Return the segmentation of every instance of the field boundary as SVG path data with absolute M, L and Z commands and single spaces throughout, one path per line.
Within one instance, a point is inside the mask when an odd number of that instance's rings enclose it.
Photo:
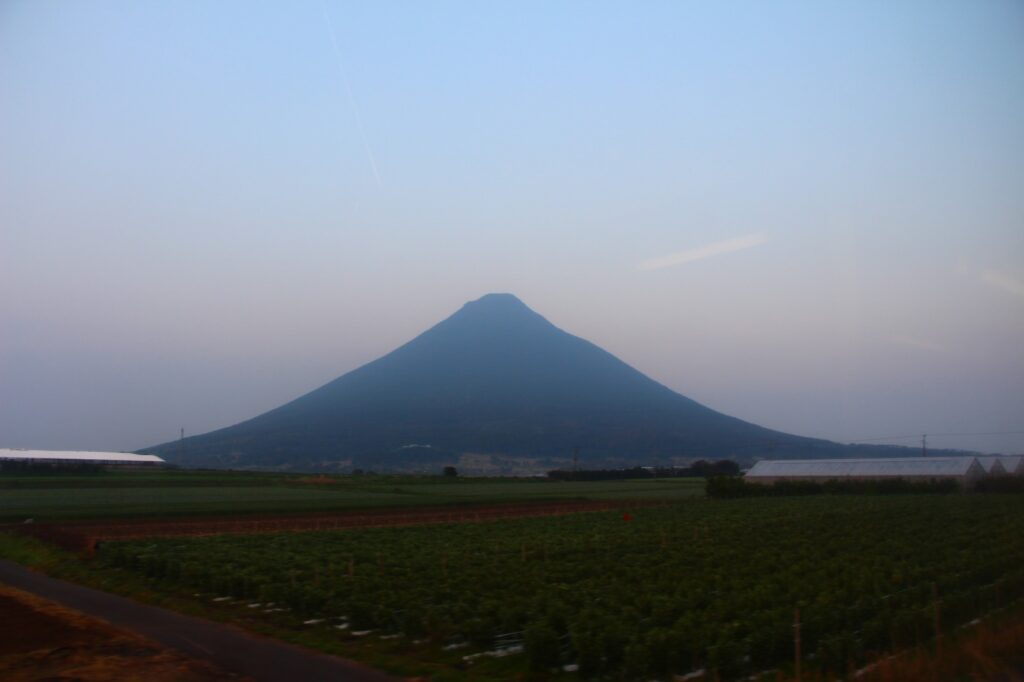
M 569 501 L 402 508 L 397 508 L 293 515 L 213 517 L 181 519 L 134 519 L 99 521 L 59 521 L 0 525 L 0 530 L 26 535 L 55 545 L 63 549 L 91 555 L 102 542 L 155 537 L 301 532 L 456 523 L 472 523 L 531 517 L 556 516 L 578 513 L 633 509 L 666 505 L 664 501 L 608 500 L 577 500 Z

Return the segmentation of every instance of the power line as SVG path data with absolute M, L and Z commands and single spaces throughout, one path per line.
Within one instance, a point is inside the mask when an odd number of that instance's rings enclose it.
M 971 436 L 1010 435 L 1024 435 L 1024 431 L 994 431 L 990 432 L 952 432 L 940 433 L 928 432 L 932 436 L 948 437 Z M 921 438 L 921 434 L 878 437 L 852 439 L 847 442 L 854 443 L 896 440 L 917 440 Z

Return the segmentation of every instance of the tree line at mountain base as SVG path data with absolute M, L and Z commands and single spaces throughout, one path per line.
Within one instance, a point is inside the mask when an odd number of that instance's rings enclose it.
M 917 481 L 900 478 L 879 480 L 830 480 L 821 482 L 792 480 L 776 482 L 772 484 L 751 483 L 738 476 L 714 476 L 708 478 L 705 488 L 706 495 L 716 498 L 777 497 L 828 494 L 945 494 L 959 492 L 963 489 L 957 481 L 950 479 L 938 479 Z
M 739 465 L 731 460 L 720 460 L 712 462 L 699 460 L 687 467 L 637 467 L 617 469 L 579 470 L 553 470 L 546 473 L 549 479 L 561 481 L 589 481 L 666 478 L 690 478 L 727 477 L 739 475 Z

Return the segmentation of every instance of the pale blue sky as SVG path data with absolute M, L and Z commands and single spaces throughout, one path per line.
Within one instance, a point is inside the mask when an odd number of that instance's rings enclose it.
M 578 3 L 64 2 L 6 0 L 0 14 L 0 447 L 132 449 L 233 423 L 284 402 L 391 349 L 483 293 L 508 290 L 563 329 L 590 339 L 665 384 L 713 408 L 776 429 L 839 440 L 909 434 L 1024 431 L 1024 5 L 1019 2 Z M 1024 435 L 929 437 L 935 445 L 1022 452 Z

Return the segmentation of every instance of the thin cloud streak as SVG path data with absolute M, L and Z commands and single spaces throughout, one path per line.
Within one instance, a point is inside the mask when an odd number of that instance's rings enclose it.
M 1005 273 L 993 270 L 986 270 L 981 273 L 981 277 L 984 282 L 992 286 L 1019 297 L 1024 298 L 1024 282 L 1021 281 Z
M 760 233 L 756 233 L 705 245 L 697 248 L 643 261 L 637 266 L 640 271 L 651 271 L 676 266 L 719 255 L 730 253 L 760 245 L 767 241 L 767 237 Z

